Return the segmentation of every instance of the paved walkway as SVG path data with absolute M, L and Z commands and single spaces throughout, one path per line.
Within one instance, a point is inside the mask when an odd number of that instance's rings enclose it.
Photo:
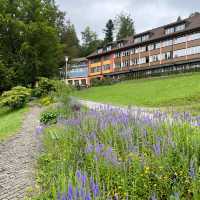
M 15 136 L 8 141 L 0 145 L 0 200 L 21 200 L 24 198 L 27 188 L 34 185 L 34 166 L 36 162 L 36 158 L 40 148 L 40 142 L 39 137 L 36 133 L 36 128 L 39 124 L 39 115 L 42 109 L 38 107 L 31 107 L 29 113 L 25 117 L 22 128 L 19 134 Z

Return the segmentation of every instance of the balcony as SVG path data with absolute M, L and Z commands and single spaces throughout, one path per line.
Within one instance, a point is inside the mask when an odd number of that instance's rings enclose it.
M 71 78 L 82 77 L 88 77 L 88 69 L 87 68 L 85 69 L 81 69 L 77 70 L 79 69 L 68 71 L 67 74 L 67 78 Z

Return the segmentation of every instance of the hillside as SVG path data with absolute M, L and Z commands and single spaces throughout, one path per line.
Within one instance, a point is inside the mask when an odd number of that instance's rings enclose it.
M 74 93 L 74 96 L 84 99 L 102 102 L 123 105 L 129 105 L 148 106 L 152 107 L 169 106 L 185 106 L 198 103 L 200 95 L 200 73 L 187 73 L 189 74 L 177 75 L 172 75 L 174 76 L 156 78 L 135 80 L 127 81 L 119 83 L 114 85 L 108 86 L 96 87 L 85 90 L 79 91 Z

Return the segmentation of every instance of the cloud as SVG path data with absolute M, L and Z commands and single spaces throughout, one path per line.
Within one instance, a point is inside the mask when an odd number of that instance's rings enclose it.
M 183 18 L 188 16 L 193 12 L 200 10 L 200 3 L 196 0 L 192 0 L 188 1 L 184 0 L 56 0 L 57 4 L 58 4 L 60 9 L 66 12 L 68 16 L 75 25 L 79 37 L 81 37 L 81 31 L 83 31 L 86 26 L 90 26 L 100 37 L 103 37 L 103 29 L 108 19 L 113 18 L 118 14 L 122 12 L 129 13 L 133 18 L 135 22 L 135 27 L 137 33 L 159 26 L 172 22 L 176 20 L 179 15 Z

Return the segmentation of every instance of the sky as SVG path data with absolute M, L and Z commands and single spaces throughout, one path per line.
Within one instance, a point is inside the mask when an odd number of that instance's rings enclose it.
M 200 4 L 199 0 L 55 0 L 60 9 L 61 10 L 66 12 L 67 16 L 70 20 L 75 26 L 78 35 L 81 40 L 81 33 L 85 28 L 86 26 L 90 26 L 92 30 L 98 34 L 100 38 L 104 37 L 103 30 L 108 19 L 113 19 L 118 14 L 122 12 L 130 14 L 134 20 L 135 24 L 136 33 L 138 33 L 160 26 L 176 21 L 177 17 L 180 16 L 183 18 L 188 17 L 191 13 L 196 11 L 200 11 Z

